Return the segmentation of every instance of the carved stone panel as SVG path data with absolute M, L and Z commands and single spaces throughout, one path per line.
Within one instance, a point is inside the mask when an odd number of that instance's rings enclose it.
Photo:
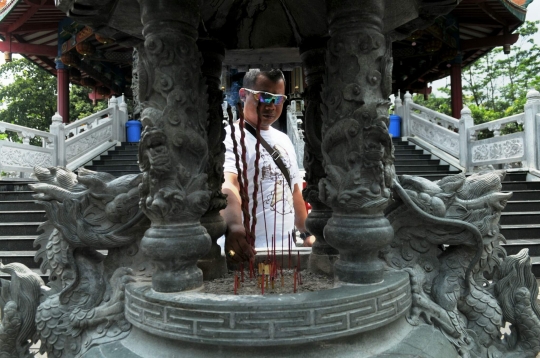
M 16 148 L 8 146 L 0 146 L 0 162 L 3 167 L 26 168 L 32 169 L 37 166 L 53 166 L 53 160 L 52 153 L 47 153 L 33 150 L 29 145 L 29 149 L 21 148 Z
M 524 148 L 524 142 L 523 138 L 517 138 L 504 140 L 504 137 L 498 137 L 500 140 L 494 143 L 489 143 L 474 145 L 472 147 L 472 163 L 476 164 L 481 163 L 495 161 L 505 161 L 510 159 L 516 161 L 524 157 L 525 153 Z
M 459 136 L 457 133 L 450 131 L 439 125 L 422 121 L 411 117 L 411 134 L 412 134 L 430 143 L 455 157 L 459 157 Z

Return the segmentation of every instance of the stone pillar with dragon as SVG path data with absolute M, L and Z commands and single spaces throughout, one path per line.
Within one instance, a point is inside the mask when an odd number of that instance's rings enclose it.
M 320 200 L 334 211 L 324 230 L 324 237 L 329 244 L 339 250 L 340 258 L 334 265 L 336 278 L 343 282 L 365 284 L 379 283 L 383 281 L 384 264 L 378 257 L 379 250 L 387 245 L 393 238 L 393 229 L 383 213 L 390 199 L 391 188 L 395 173 L 393 162 L 393 146 L 387 129 L 392 70 L 391 43 L 383 33 L 384 3 L 378 0 L 358 1 L 327 0 L 330 38 L 327 47 L 325 80 L 322 95 L 322 137 L 321 150 L 326 177 L 319 181 Z
M 144 44 L 139 50 L 139 97 L 142 108 L 142 121 L 144 128 L 139 148 L 139 161 L 143 177 L 140 187 L 140 206 L 152 222 L 151 228 L 146 231 L 141 246 L 146 255 L 155 261 L 157 268 L 152 279 L 153 290 L 160 292 L 177 292 L 202 287 L 203 274 L 196 264 L 211 248 L 211 239 L 199 220 L 209 207 L 211 195 L 207 182 L 207 167 L 209 151 L 207 141 L 208 101 L 207 86 L 201 72 L 202 59 L 197 46 L 199 15 L 199 2 L 194 0 L 180 2 L 171 0 L 140 0 L 141 18 L 143 26 Z
M 339 252 L 325 241 L 323 233 L 324 228 L 333 211 L 319 199 L 318 182 L 326 176 L 322 164 L 323 160 L 321 150 L 321 129 L 322 125 L 321 108 L 321 94 L 325 71 L 326 39 L 318 38 L 316 40 L 306 41 L 300 49 L 305 78 L 307 85 L 305 92 L 306 109 L 304 126 L 305 134 L 304 167 L 306 171 L 306 177 L 307 186 L 303 192 L 304 200 L 310 203 L 312 207 L 306 221 L 306 227 L 316 238 L 309 261 L 309 268 L 311 272 L 333 276 L 333 264 L 337 260 Z

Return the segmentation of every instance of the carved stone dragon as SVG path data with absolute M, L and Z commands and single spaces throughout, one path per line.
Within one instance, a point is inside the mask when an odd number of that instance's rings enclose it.
M 462 174 L 447 177 L 435 183 L 423 178 L 404 175 L 393 185 L 395 201 L 387 210 L 387 216 L 396 232 L 391 246 L 382 253 L 390 267 L 409 272 L 413 296 L 413 305 L 408 320 L 413 326 L 423 322 L 437 327 L 455 347 L 461 357 L 535 357 L 540 350 L 540 308 L 536 301 L 538 290 L 536 279 L 531 271 L 531 262 L 526 249 L 514 256 L 508 256 L 501 244 L 505 239 L 500 233 L 499 219 L 501 211 L 512 194 L 500 192 L 504 172 L 496 171 L 488 173 L 473 175 L 467 178 Z M 501 329 L 510 323 L 511 334 L 501 339 Z
M 0 265 L 0 271 L 11 274 L 11 281 L 1 280 L 1 291 L 0 302 L 3 312 L 0 330 L 0 357 L 31 357 L 29 350 L 31 343 L 40 340 L 42 353 L 46 352 L 50 358 L 80 356 L 93 346 L 124 338 L 129 332 L 131 327 L 124 316 L 124 286 L 138 276 L 144 279 L 151 276 L 153 268 L 144 259 L 139 250 L 139 243 L 145 231 L 149 226 L 149 221 L 139 208 L 139 186 L 142 175 L 131 175 L 115 178 L 109 174 L 79 169 L 78 175 L 62 168 L 35 168 L 40 183 L 32 185 L 36 200 L 45 207 L 48 219 L 40 228 L 44 232 L 35 240 L 35 246 L 39 246 L 35 259 L 41 262 L 41 271 L 50 273 L 49 282 L 46 286 L 40 276 L 20 263 Z M 98 250 L 109 250 L 106 255 Z

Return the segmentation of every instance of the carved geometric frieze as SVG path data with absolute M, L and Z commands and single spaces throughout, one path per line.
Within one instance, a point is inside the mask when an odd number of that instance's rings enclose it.
M 53 166 L 53 161 L 52 154 L 33 150 L 31 145 L 28 149 L 16 148 L 5 146 L 0 146 L 0 162 L 2 166 L 33 168 L 36 166 L 49 167 Z
M 107 124 L 104 128 L 97 130 L 81 139 L 77 139 L 77 137 L 74 137 L 74 142 L 66 142 L 66 158 L 68 162 L 89 150 L 106 141 L 112 138 L 112 126 Z
M 299 344 L 316 340 L 342 337 L 370 330 L 387 324 L 404 315 L 411 305 L 411 292 L 408 275 L 402 272 L 388 273 L 383 284 L 370 286 L 344 286 L 329 290 L 291 295 L 269 296 L 244 296 L 218 295 L 195 293 L 161 294 L 151 290 L 150 285 L 140 284 L 130 285 L 126 290 L 126 316 L 131 323 L 148 332 L 160 336 L 194 342 L 225 345 L 241 343 L 247 346 L 257 346 L 283 344 Z
M 515 139 L 503 140 L 493 143 L 489 143 L 472 146 L 472 163 L 478 163 L 496 160 L 519 159 L 523 157 L 525 153 L 524 150 L 524 143 L 523 138 L 513 138 Z
M 411 133 L 420 138 L 430 143 L 452 155 L 455 157 L 459 157 L 459 135 L 456 133 L 436 124 L 426 122 L 411 118 Z

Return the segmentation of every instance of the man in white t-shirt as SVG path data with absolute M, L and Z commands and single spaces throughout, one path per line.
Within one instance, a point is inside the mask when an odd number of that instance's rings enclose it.
M 305 221 L 307 214 L 301 192 L 302 179 L 299 172 L 294 148 L 288 136 L 271 126 L 282 114 L 285 89 L 285 80 L 281 70 L 261 71 L 252 68 L 244 78 L 244 88 L 240 89 L 240 97 L 244 104 L 244 117 L 247 125 L 257 126 L 257 120 L 261 121 L 261 137 L 265 139 L 271 147 L 279 153 L 283 162 L 289 173 L 291 188 L 283 174 L 268 152 L 261 145 L 259 165 L 259 190 L 257 194 L 257 218 L 255 248 L 271 246 L 272 235 L 276 234 L 276 248 L 288 249 L 288 239 L 295 227 L 301 232 L 305 232 Z M 237 262 L 246 261 L 256 253 L 247 242 L 244 228 L 235 155 L 230 127 L 228 127 L 225 141 L 226 151 L 224 169 L 225 182 L 222 187 L 223 193 L 227 194 L 228 205 L 221 213 L 227 224 L 225 251 L 230 259 Z M 255 151 L 256 139 L 249 131 L 245 129 L 246 156 L 249 200 L 250 204 L 249 213 L 252 214 L 255 166 Z M 238 154 L 242 159 L 242 151 L 240 147 L 240 127 L 235 123 L 235 134 L 238 145 Z M 310 237 L 304 241 L 304 246 L 311 246 L 315 237 Z M 242 160 L 239 167 L 243 169 Z

